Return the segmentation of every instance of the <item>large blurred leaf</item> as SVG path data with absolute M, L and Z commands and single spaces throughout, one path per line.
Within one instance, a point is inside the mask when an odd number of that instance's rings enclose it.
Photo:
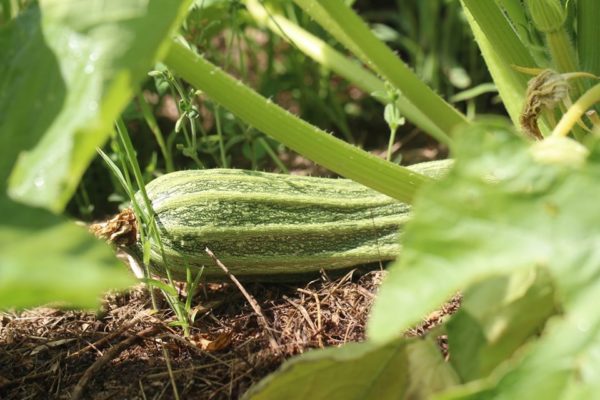
M 401 260 L 393 266 L 376 302 L 368 328 L 370 339 L 383 342 L 392 339 L 460 289 L 480 303 L 477 307 L 472 303 L 453 323 L 468 326 L 468 321 L 457 320 L 468 316 L 481 331 L 471 337 L 472 344 L 462 343 L 455 349 L 480 358 L 471 361 L 474 372 L 467 371 L 469 360 L 456 360 L 456 366 L 466 381 L 484 375 L 504 358 L 508 359 L 525 336 L 542 327 L 544 318 L 551 314 L 554 301 L 558 302 L 562 314 L 550 318 L 538 343 L 519 347 L 519 359 L 505 365 L 483 384 L 490 398 L 560 398 L 567 393 L 581 399 L 596 389 L 600 361 L 597 355 L 600 344 L 600 317 L 595 310 L 600 284 L 600 211 L 598 204 L 600 193 L 600 151 L 595 143 L 585 164 L 561 162 L 560 152 L 568 148 L 559 148 L 552 160 L 540 161 L 539 144 L 533 147 L 510 131 L 507 125 L 489 122 L 464 130 L 455 149 L 456 165 L 446 179 L 435 183 L 421 192 L 415 204 L 414 215 L 404 235 L 404 249 Z M 501 277 L 521 274 L 521 280 L 534 272 L 548 277 L 530 287 L 527 305 L 504 308 L 503 314 L 485 318 L 478 309 L 493 310 L 494 301 L 504 301 Z M 493 329 L 494 320 L 516 326 L 521 318 L 522 338 L 505 338 L 505 342 L 480 344 Z M 501 279 L 476 296 L 473 292 L 475 285 L 492 278 Z M 477 363 L 482 360 L 493 360 L 491 367 Z M 479 388 L 473 398 L 486 398 Z M 472 398 L 464 393 L 453 398 Z M 468 335 L 454 330 L 454 335 Z
M 145 2 L 55 1 L 43 1 L 42 10 L 33 7 L 19 16 L 0 31 L 0 186 L 0 308 L 31 306 L 57 300 L 68 306 L 95 307 L 103 291 L 127 287 L 136 281 L 115 258 L 110 248 L 70 221 L 45 211 L 20 205 L 8 199 L 6 192 L 9 173 L 20 151 L 37 146 L 24 157 L 12 178 L 16 194 L 28 203 L 47 206 L 56 211 L 62 209 L 94 151 L 95 146 L 103 142 L 115 117 L 157 52 L 158 44 L 174 21 L 177 12 L 157 1 L 148 7 Z
M 0 208 L 2 215 L 0 222 L 0 309 L 11 307 L 21 308 L 57 301 L 65 305 L 92 308 L 98 305 L 101 295 L 109 289 L 122 289 L 134 284 L 135 280 L 126 267 L 116 260 L 114 253 L 108 245 L 96 239 L 83 228 L 78 226 L 73 222 L 44 210 L 29 207 L 10 200 L 5 193 L 5 183 L 9 170 L 0 168 Z M 0 147 L 0 159 L 4 164 L 14 162 L 16 154 L 11 151 L 11 144 L 15 145 L 23 138 L 8 134 L 0 137 L 3 143 Z
M 0 108 L 2 115 L 0 122 L 0 135 L 12 134 L 26 137 L 27 148 L 34 147 L 21 155 L 10 179 L 10 195 L 21 202 L 48 208 L 56 212 L 61 211 L 71 196 L 81 176 L 95 153 L 95 148 L 104 143 L 114 121 L 135 91 L 141 80 L 157 58 L 163 55 L 172 33 L 187 9 L 190 0 L 180 0 L 173 2 L 138 0 L 131 1 L 109 0 L 41 0 L 39 9 L 35 7 L 21 15 L 0 33 Z M 0 167 L 11 167 L 4 161 Z M 22 150 L 11 146 L 16 151 Z
M 135 280 L 126 267 L 116 260 L 114 253 L 107 245 L 97 240 L 82 227 L 77 226 L 73 223 L 43 210 L 34 209 L 12 202 L 4 197 L 0 201 L 0 205 L 3 215 L 0 225 L 0 308 L 15 307 L 22 308 L 57 301 L 69 306 L 92 308 L 98 305 L 102 293 L 110 289 L 122 289 L 134 284 Z
M 524 273 L 516 273 L 510 276 L 492 278 L 470 288 L 463 294 L 463 301 L 460 309 L 447 324 L 449 346 L 452 355 L 450 361 L 461 378 L 465 382 L 485 377 L 509 357 L 521 346 L 541 331 L 548 318 L 557 312 L 554 302 L 554 293 L 548 277 L 543 270 L 538 272 L 531 270 Z
M 455 373 L 444 361 L 434 340 L 417 340 L 399 339 L 389 344 L 381 346 L 366 342 L 346 345 L 340 348 L 331 348 L 309 352 L 286 363 L 276 372 L 266 378 L 248 392 L 244 398 L 255 400 L 272 399 L 302 400 L 307 399 L 321 400 L 352 399 L 360 400 L 401 399 L 407 398 L 424 399 L 439 390 L 453 386 L 457 381 Z
M 570 301 L 566 315 L 554 318 L 542 339 L 527 354 L 523 361 L 503 377 L 490 391 L 496 398 L 501 394 L 507 398 L 552 399 L 588 399 L 597 398 L 600 388 L 600 319 L 597 314 L 598 293 L 600 293 L 600 284 L 596 277 Z
M 571 303 L 568 312 L 563 316 L 555 317 L 549 322 L 548 327 L 539 341 L 526 349 L 519 363 L 508 364 L 498 372 L 486 378 L 448 392 L 436 399 L 476 400 L 485 399 L 530 399 L 534 400 L 571 399 L 597 399 L 600 388 L 600 324 L 597 315 L 597 303 L 600 286 L 595 279 L 586 290 L 582 290 L 575 303 Z

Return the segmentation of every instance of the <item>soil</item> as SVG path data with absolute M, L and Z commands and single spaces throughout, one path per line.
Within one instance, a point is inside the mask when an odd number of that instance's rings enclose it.
M 185 339 L 180 328 L 171 324 L 175 319 L 166 304 L 159 304 L 159 311 L 153 313 L 150 295 L 142 286 L 125 293 L 108 295 L 99 313 L 77 311 L 48 307 L 0 314 L 0 399 L 175 399 L 173 382 L 180 399 L 237 399 L 252 385 L 276 369 L 287 359 L 312 349 L 365 340 L 365 323 L 376 292 L 385 272 L 378 270 L 361 274 L 355 270 L 335 279 L 324 275 L 310 282 L 298 285 L 282 284 L 243 284 L 246 290 L 260 306 L 268 328 L 234 284 L 205 284 L 194 300 L 196 315 L 190 338 Z M 409 331 L 406 335 L 423 335 L 460 306 L 459 295 L 425 319 L 422 324 Z M 448 349 L 444 337 L 439 337 L 440 349 L 447 355 Z

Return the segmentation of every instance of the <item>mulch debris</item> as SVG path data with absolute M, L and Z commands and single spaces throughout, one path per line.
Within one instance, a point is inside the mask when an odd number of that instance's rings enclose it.
M 237 287 L 231 284 L 204 284 L 195 300 L 197 316 L 188 339 L 183 338 L 180 328 L 171 324 L 175 319 L 166 304 L 161 304 L 158 312 L 152 312 L 151 300 L 146 288 L 138 287 L 125 293 L 108 295 L 104 300 L 101 311 L 96 313 L 43 307 L 17 312 L 0 312 L 0 399 L 174 399 L 176 390 L 180 398 L 207 399 L 237 399 L 252 385 L 280 366 L 286 359 L 309 350 L 364 340 L 367 316 L 385 272 L 378 270 L 362 274 L 352 271 L 336 279 L 325 276 L 303 285 L 279 284 L 244 284 L 245 288 L 260 306 L 268 325 L 268 332 Z M 426 318 L 423 323 L 408 332 L 408 336 L 423 335 L 460 307 L 460 295 Z M 439 336 L 440 350 L 448 356 L 447 341 Z M 271 345 L 274 337 L 276 348 Z

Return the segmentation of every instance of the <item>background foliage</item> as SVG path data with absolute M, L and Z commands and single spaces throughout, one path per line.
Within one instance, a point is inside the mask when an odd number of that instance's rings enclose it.
M 248 398 L 271 398 L 295 385 L 298 396 L 364 398 L 433 397 L 448 399 L 479 398 L 585 398 L 597 392 L 599 325 L 594 310 L 599 265 L 595 192 L 599 176 L 596 120 L 593 114 L 571 132 L 582 144 L 551 133 L 564 111 L 584 93 L 595 102 L 591 79 L 570 84 L 564 95 L 538 114 L 541 133 L 551 138 L 535 144 L 519 135 L 523 108 L 537 99 L 527 92 L 528 76 L 514 66 L 567 73 L 585 71 L 600 76 L 600 51 L 595 44 L 600 6 L 596 0 L 397 1 L 394 7 L 356 2 L 354 10 L 342 1 L 182 1 L 168 7 L 160 2 L 45 1 L 3 1 L 0 36 L 0 110 L 7 117 L 0 119 L 0 208 L 7 213 L 0 224 L 0 307 L 24 307 L 55 300 L 78 306 L 93 306 L 103 290 L 126 287 L 133 281 L 117 267 L 109 249 L 68 220 L 63 210 L 80 219 L 100 218 L 122 206 L 130 195 L 104 164 L 94 159 L 96 147 L 104 145 L 108 158 L 120 167 L 139 160 L 138 186 L 164 172 L 188 168 L 237 167 L 286 171 L 299 165 L 290 148 L 334 171 L 403 201 L 415 202 L 413 219 L 403 236 L 404 251 L 383 285 L 370 320 L 368 342 L 308 354 L 291 361 L 247 394 Z M 465 305 L 449 321 L 422 341 L 403 339 L 402 333 L 459 290 Z M 434 183 L 397 165 L 446 156 L 449 149 L 457 165 L 445 179 Z M 446 363 L 435 348 L 435 335 L 448 335 L 452 357 Z M 501 112 L 504 106 L 510 119 L 472 120 L 485 111 Z M 137 154 L 125 154 L 124 148 L 127 126 Z M 361 150 L 385 148 L 390 162 Z M 121 118 L 119 140 L 112 135 L 114 120 Z

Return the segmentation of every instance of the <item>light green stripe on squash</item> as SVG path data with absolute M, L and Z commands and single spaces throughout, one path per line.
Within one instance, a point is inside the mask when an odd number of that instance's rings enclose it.
M 307 177 L 228 169 L 180 171 L 161 176 L 148 184 L 146 189 L 154 210 L 159 228 L 165 256 L 164 261 L 157 243 L 151 243 L 151 263 L 154 271 L 160 273 L 168 266 L 175 278 L 184 278 L 186 265 L 197 271 L 204 265 L 204 274 L 210 279 L 222 279 L 224 274 L 205 253 L 206 246 L 239 278 L 249 280 L 283 280 L 316 272 L 321 269 L 332 270 L 363 264 L 394 259 L 400 252 L 399 235 L 409 216 L 409 206 L 350 180 Z M 436 178 L 450 169 L 451 161 L 437 161 L 411 166 L 414 171 Z

